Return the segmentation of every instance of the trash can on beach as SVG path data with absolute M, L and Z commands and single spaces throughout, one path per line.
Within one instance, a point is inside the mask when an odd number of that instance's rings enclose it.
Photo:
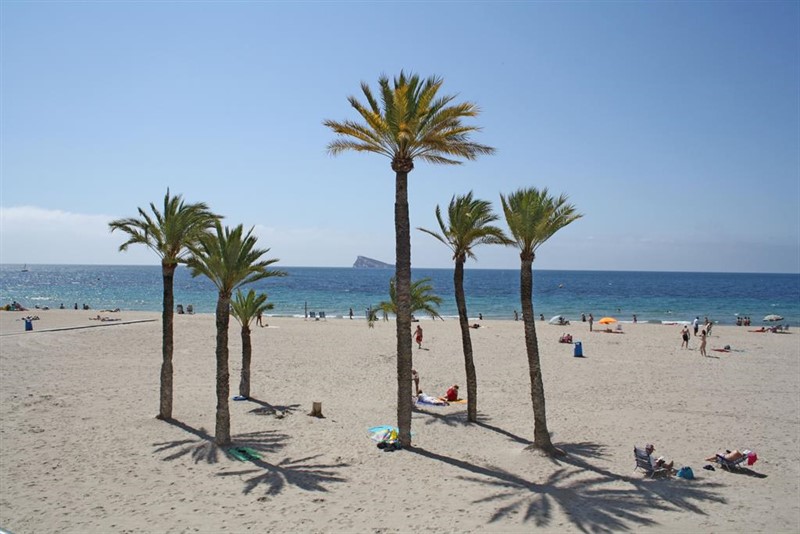
M 583 357 L 582 346 L 582 342 L 578 341 L 576 341 L 574 345 L 574 357 Z
M 31 319 L 26 319 L 28 318 L 24 319 L 25 323 L 25 331 L 32 331 L 33 329 L 33 323 Z

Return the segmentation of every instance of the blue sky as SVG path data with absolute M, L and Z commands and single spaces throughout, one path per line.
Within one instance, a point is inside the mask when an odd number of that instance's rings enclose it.
M 499 206 L 499 194 L 534 185 L 567 195 L 584 217 L 558 233 L 538 251 L 536 269 L 800 272 L 800 4 L 796 2 L 285 2 L 4 2 L 0 6 L 2 110 L 0 180 L 0 263 L 155 264 L 158 259 L 146 249 L 117 252 L 122 236 L 107 233 L 108 220 L 135 215 L 137 207 L 162 200 L 167 187 L 191 201 L 205 201 L 231 225 L 254 226 L 260 243 L 285 266 L 350 266 L 358 254 L 390 262 L 394 261 L 393 176 L 388 158 L 363 154 L 327 155 L 326 145 L 334 137 L 321 121 L 358 118 L 345 98 L 360 94 L 359 84 L 405 71 L 444 77 L 443 92 L 480 105 L 476 141 L 497 148 L 497 154 L 450 168 L 418 162 L 410 177 L 411 226 L 435 228 L 434 208 L 469 190 Z M 448 250 L 426 234 L 412 232 L 412 264 L 419 267 L 451 266 Z M 519 256 L 512 248 L 483 247 L 471 267 L 518 268 Z

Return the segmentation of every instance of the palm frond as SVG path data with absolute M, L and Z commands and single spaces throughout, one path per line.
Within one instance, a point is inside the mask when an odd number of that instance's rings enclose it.
M 367 84 L 362 81 L 361 88 L 367 104 L 362 104 L 354 96 L 347 99 L 364 121 L 363 125 L 349 120 L 342 122 L 327 120 L 322 122 L 339 136 L 327 146 L 329 154 L 336 155 L 346 151 L 371 152 L 384 155 L 393 160 L 418 158 L 429 163 L 452 165 L 461 164 L 463 160 L 472 160 L 480 156 L 494 153 L 494 148 L 471 141 L 469 137 L 481 128 L 464 124 L 463 119 L 477 116 L 481 111 L 475 104 L 468 102 L 454 104 L 455 95 L 439 95 L 444 80 L 436 76 L 431 76 L 423 80 L 417 74 L 402 72 L 392 80 L 382 74 L 378 80 L 379 99 L 375 97 Z
M 559 230 L 583 216 L 575 211 L 575 207 L 567 203 L 567 198 L 564 194 L 557 198 L 551 197 L 547 189 L 528 188 L 518 190 L 507 196 L 501 195 L 501 201 L 508 226 L 521 253 L 533 257 L 536 250 Z

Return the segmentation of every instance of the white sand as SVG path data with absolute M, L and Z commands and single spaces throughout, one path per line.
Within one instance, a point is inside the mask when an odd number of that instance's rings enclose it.
M 18 312 L 0 312 L 0 527 L 21 534 L 44 532 L 514 532 L 547 531 L 798 532 L 800 524 L 800 331 L 789 335 L 750 333 L 743 327 L 715 327 L 708 348 L 730 345 L 737 351 L 703 359 L 696 350 L 680 350 L 679 326 L 625 325 L 625 335 L 589 333 L 585 323 L 562 328 L 538 322 L 549 426 L 555 443 L 570 454 L 557 462 L 524 449 L 534 434 L 522 322 L 482 321 L 483 327 L 472 331 L 477 366 L 480 424 L 466 424 L 465 404 L 414 411 L 414 450 L 382 452 L 367 436 L 369 426 L 396 423 L 394 323 L 380 323 L 371 331 L 363 321 L 270 319 L 270 328 L 254 329 L 253 395 L 260 402 L 231 402 L 232 432 L 237 442 L 262 450 L 262 461 L 241 463 L 228 458 L 212 445 L 215 402 L 214 316 L 175 316 L 175 425 L 157 420 L 161 329 L 159 314 L 124 312 L 106 315 L 124 319 L 116 324 L 88 320 L 97 312 L 38 310 L 33 332 L 25 332 Z M 441 395 L 452 382 L 465 387 L 458 323 L 425 321 L 425 350 L 414 349 L 414 363 L 427 393 Z M 654 442 L 658 453 L 694 469 L 696 480 L 649 480 L 634 470 L 633 445 Z M 755 449 L 760 457 L 749 475 L 703 470 L 704 458 L 723 448 Z M 237 393 L 240 355 L 239 325 L 231 322 L 231 393 Z M 586 359 L 572 358 L 573 346 L 556 343 L 563 331 L 582 341 Z M 324 420 L 306 416 L 313 400 L 323 402 Z M 44 331 L 72 325 L 95 327 L 72 330 Z M 149 318 L 152 322 L 122 323 Z

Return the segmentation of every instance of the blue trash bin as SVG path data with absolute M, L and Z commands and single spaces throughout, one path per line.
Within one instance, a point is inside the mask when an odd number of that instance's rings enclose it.
M 583 357 L 582 347 L 582 343 L 580 341 L 576 341 L 574 345 L 574 357 Z
M 25 331 L 32 331 L 33 329 L 33 323 L 31 319 L 24 319 L 25 323 Z

